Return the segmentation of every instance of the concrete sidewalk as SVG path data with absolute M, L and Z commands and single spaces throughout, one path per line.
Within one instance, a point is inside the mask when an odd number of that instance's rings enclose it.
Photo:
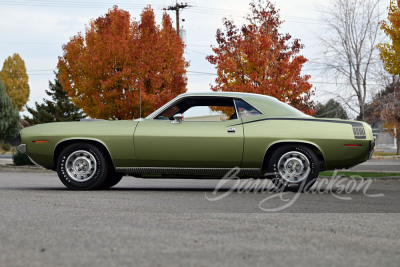
M 9 165 L 9 164 L 13 164 L 13 159 L 11 158 L 1 158 L 0 156 L 0 166 Z

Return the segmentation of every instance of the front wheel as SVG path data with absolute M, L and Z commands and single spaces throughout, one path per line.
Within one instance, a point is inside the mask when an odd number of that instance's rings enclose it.
M 281 147 L 280 147 L 273 152 L 267 166 L 268 170 L 272 175 L 272 180 L 274 184 L 278 189 L 294 191 L 304 191 L 310 188 L 314 184 L 319 173 L 319 162 L 317 157 L 311 149 L 305 146 L 299 145 L 286 145 Z
M 60 179 L 63 184 L 70 189 L 77 190 L 88 190 L 93 189 L 102 184 L 108 172 L 108 166 L 107 161 L 102 152 L 94 145 L 83 143 L 76 143 L 65 148 L 60 154 L 57 163 L 57 172 Z

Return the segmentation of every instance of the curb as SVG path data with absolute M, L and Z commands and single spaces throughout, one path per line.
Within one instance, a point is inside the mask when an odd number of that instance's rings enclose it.
M 383 159 L 400 159 L 400 155 L 395 155 L 393 156 L 374 156 L 369 160 L 371 160 L 378 159 L 376 160 Z

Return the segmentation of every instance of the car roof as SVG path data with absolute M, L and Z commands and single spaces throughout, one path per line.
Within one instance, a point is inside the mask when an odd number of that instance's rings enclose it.
M 250 97 L 256 97 L 261 98 L 266 97 L 271 99 L 275 99 L 274 98 L 269 96 L 258 94 L 251 93 L 233 92 L 215 92 L 212 91 L 208 92 L 202 92 L 186 93 L 179 95 L 183 97 L 184 96 L 216 96 L 235 97 L 243 98 Z
M 285 103 L 284 103 L 273 97 L 265 95 L 259 94 L 250 93 L 230 92 L 215 92 L 212 91 L 208 92 L 185 93 L 178 96 L 165 105 L 167 105 L 179 99 L 187 97 L 196 97 L 207 96 L 214 97 L 218 96 L 225 97 L 241 98 L 248 102 L 261 112 L 266 117 L 308 117 L 307 115 Z M 155 114 L 159 112 L 159 109 L 148 116 L 149 119 Z

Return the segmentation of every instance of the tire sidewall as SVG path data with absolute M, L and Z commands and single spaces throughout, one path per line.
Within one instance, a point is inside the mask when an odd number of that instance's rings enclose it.
M 286 190 L 290 189 L 297 190 L 302 189 L 303 191 L 310 188 L 314 184 L 319 173 L 319 162 L 317 157 L 313 151 L 306 146 L 298 145 L 286 145 L 281 147 L 274 151 L 268 163 L 268 171 L 273 182 L 277 187 Z M 282 178 L 279 173 L 278 168 L 278 163 L 280 158 L 286 153 L 290 152 L 292 151 L 302 153 L 309 161 L 311 170 L 307 178 L 302 181 L 298 183 L 290 183 Z
M 96 146 L 89 144 L 82 143 L 78 143 L 69 146 L 64 149 L 60 154 L 57 163 L 57 172 L 60 179 L 63 184 L 70 189 L 79 190 L 88 190 L 96 187 L 101 184 L 104 180 L 108 171 L 107 162 L 103 154 Z M 83 150 L 91 153 L 94 157 L 96 161 L 97 168 L 95 173 L 92 178 L 87 181 L 83 182 L 78 182 L 73 180 L 68 174 L 66 170 L 66 161 L 69 156 L 74 152 L 79 150 Z
M 122 173 L 110 172 L 109 172 L 102 184 L 101 183 L 98 187 L 98 189 L 108 189 L 118 184 L 121 180 L 124 175 Z

